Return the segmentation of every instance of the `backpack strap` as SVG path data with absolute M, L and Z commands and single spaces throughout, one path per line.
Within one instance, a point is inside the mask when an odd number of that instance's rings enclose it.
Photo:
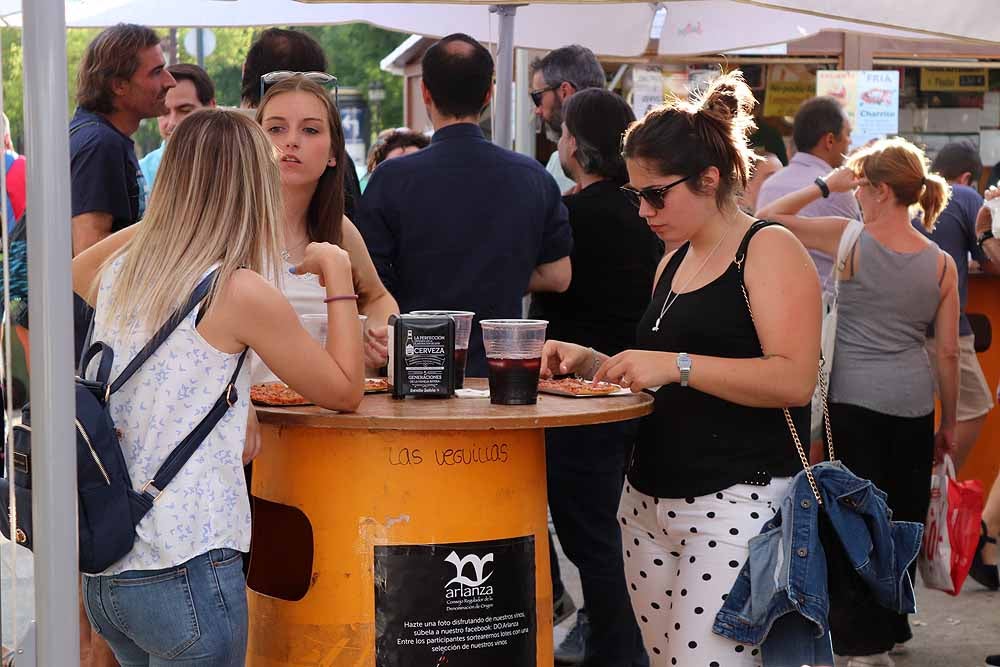
M 236 404 L 238 395 L 235 385 L 247 355 L 248 347 L 240 356 L 234 372 L 225 390 L 202 420 L 172 451 L 151 480 L 147 481 L 140 489 L 140 494 L 153 503 L 169 482 L 175 477 L 230 408 Z
M 197 286 L 185 304 L 172 314 L 151 339 L 113 382 L 109 389 L 109 395 L 118 391 L 158 349 L 181 323 L 208 294 L 219 270 L 215 269 L 204 278 Z

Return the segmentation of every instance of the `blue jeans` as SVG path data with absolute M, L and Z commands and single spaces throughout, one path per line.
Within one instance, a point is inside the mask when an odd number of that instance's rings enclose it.
M 231 549 L 213 549 L 178 566 L 161 570 L 129 571 L 109 576 L 83 576 L 82 588 L 85 608 L 91 625 L 108 643 L 122 667 L 182 666 L 187 667 L 244 667 L 246 651 L 248 616 L 245 580 L 242 569 L 242 553 Z

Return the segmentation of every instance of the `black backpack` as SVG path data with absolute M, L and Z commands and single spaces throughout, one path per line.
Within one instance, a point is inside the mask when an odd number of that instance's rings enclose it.
M 237 400 L 235 385 L 247 353 L 243 352 L 225 390 L 205 417 L 173 450 L 152 479 L 144 482 L 138 492 L 134 490 L 109 408 L 109 400 L 155 352 L 178 326 L 207 297 L 217 273 L 213 271 L 196 288 L 185 304 L 175 312 L 112 383 L 110 375 L 115 353 L 102 341 L 92 344 L 82 356 L 75 384 L 79 555 L 80 570 L 91 575 L 102 572 L 129 553 L 134 545 L 136 526 L 153 507 L 157 497 L 182 468 L 219 421 Z M 0 478 L 0 533 L 25 547 L 33 549 L 31 505 L 31 405 L 24 405 L 21 423 L 13 426 L 14 488 L 17 514 L 12 537 L 8 478 Z M 85 379 L 86 369 L 96 358 L 99 366 L 94 380 Z

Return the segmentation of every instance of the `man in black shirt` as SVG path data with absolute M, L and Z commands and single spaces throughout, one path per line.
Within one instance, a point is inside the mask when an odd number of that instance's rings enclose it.
M 564 197 L 574 238 L 571 286 L 563 293 L 535 294 L 530 315 L 548 320 L 548 338 L 570 341 L 613 355 L 634 345 L 636 326 L 648 304 L 657 265 L 662 255 L 662 245 L 618 188 L 628 179 L 620 152 L 621 136 L 635 117 L 627 103 L 618 96 L 601 88 L 579 91 L 565 101 L 559 156 L 564 170 L 576 182 L 580 192 Z M 626 461 L 635 437 L 636 422 L 556 429 L 546 431 L 550 511 L 561 546 L 580 573 L 589 628 L 583 664 L 594 667 L 628 667 L 648 664 L 630 603 L 623 569 L 621 537 L 616 515 L 624 479 Z M 579 623 L 573 631 L 586 636 L 587 625 Z
M 131 137 L 137 130 L 142 119 L 156 117 L 166 113 L 165 99 L 167 91 L 177 84 L 167 69 L 158 36 L 148 27 L 130 24 L 120 24 L 103 31 L 88 45 L 79 69 L 77 91 L 77 108 L 69 127 L 72 206 L 73 254 L 77 254 L 106 237 L 140 220 L 145 210 L 144 184 Z

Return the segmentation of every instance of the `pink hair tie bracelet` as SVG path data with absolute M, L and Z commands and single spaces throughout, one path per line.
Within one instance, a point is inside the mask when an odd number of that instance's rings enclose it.
M 358 295 L 354 294 L 350 295 L 345 295 L 328 297 L 324 299 L 324 303 L 329 303 L 339 301 L 347 300 L 351 300 L 358 301 Z

